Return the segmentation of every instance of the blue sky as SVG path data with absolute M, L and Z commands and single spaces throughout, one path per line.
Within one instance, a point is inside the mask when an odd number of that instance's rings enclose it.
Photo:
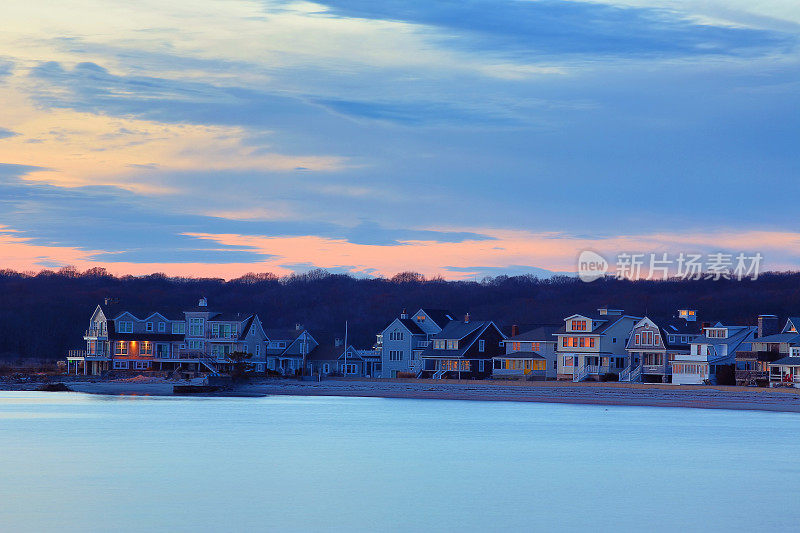
M 62 7 L 10 0 L 7 29 L 0 37 L 0 94 L 6 104 L 0 124 L 0 266 L 29 270 L 61 265 L 104 266 L 115 272 L 199 274 L 233 277 L 252 270 L 286 273 L 320 267 L 363 275 L 388 275 L 408 269 L 453 278 L 547 270 L 572 271 L 579 251 L 590 248 L 611 256 L 621 251 L 761 251 L 770 269 L 800 268 L 800 230 L 797 223 L 800 122 L 799 6 L 789 1 L 592 1 L 342 1 L 298 2 L 200 0 L 192 3 L 77 1 Z

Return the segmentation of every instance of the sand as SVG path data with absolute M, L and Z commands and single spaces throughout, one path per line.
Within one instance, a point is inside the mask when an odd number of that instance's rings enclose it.
M 612 405 L 734 409 L 800 412 L 800 389 L 774 389 L 716 386 L 687 386 L 611 383 L 461 381 L 445 380 L 393 380 L 331 379 L 315 382 L 280 379 L 254 381 L 236 388 L 230 395 L 240 396 L 279 395 L 368 397 L 489 401 L 512 401 Z M 172 388 L 177 382 L 155 378 L 108 381 L 70 381 L 66 376 L 64 382 L 75 392 L 112 395 L 142 395 L 165 396 L 172 395 Z M 37 383 L 30 387 L 8 386 L 0 382 L 0 390 L 31 390 Z

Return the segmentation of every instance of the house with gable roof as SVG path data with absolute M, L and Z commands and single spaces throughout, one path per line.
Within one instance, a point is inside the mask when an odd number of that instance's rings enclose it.
M 625 347 L 626 341 L 633 327 L 642 318 L 624 314 L 622 309 L 600 308 L 596 313 L 572 315 L 564 319 L 564 326 L 554 334 L 557 339 L 557 379 L 562 380 L 582 381 L 586 380 L 599 381 L 607 374 L 620 374 L 628 365 L 628 354 Z
M 663 383 L 671 383 L 672 363 L 676 357 L 689 354 L 689 343 L 701 334 L 700 324 L 696 320 L 697 312 L 693 310 L 680 310 L 677 318 L 662 320 L 651 318 L 646 316 L 635 324 L 626 342 L 626 350 L 628 354 L 628 365 L 619 375 L 619 381 L 632 382 Z
M 507 338 L 493 321 L 473 321 L 467 313 L 463 321 L 451 321 L 442 330 L 431 338 L 431 342 L 421 355 L 423 364 L 420 377 L 463 379 L 484 379 L 492 375 L 492 357 L 503 354 L 505 350 L 503 341 Z
M 546 324 L 531 327 L 522 333 L 517 333 L 517 326 L 512 326 L 512 336 L 504 340 L 505 354 L 493 357 L 493 364 L 492 377 L 498 379 L 516 379 L 535 380 L 556 379 L 556 339 L 553 335 L 561 326 Z
M 719 322 L 713 325 L 704 325 L 702 334 L 691 341 L 689 354 L 676 356 L 672 364 L 672 383 L 682 385 L 711 383 L 716 384 L 718 380 L 718 373 L 722 367 L 734 367 L 736 351 L 744 344 L 754 340 L 757 329 L 755 326 L 727 326 Z
M 786 359 L 785 363 L 792 363 L 791 357 L 794 352 L 800 350 L 800 334 L 797 329 L 800 325 L 800 317 L 789 317 L 783 327 L 779 329 L 778 317 L 774 315 L 759 315 L 757 334 L 753 341 L 743 343 L 743 349 L 737 350 L 735 360 L 736 369 L 735 374 L 737 385 L 760 386 L 768 386 L 776 381 L 785 382 L 788 372 L 780 373 L 778 361 Z
M 109 298 L 96 307 L 89 320 L 89 326 L 84 335 L 86 349 L 71 351 L 67 357 L 67 372 L 76 374 L 99 375 L 109 371 L 128 372 L 160 371 L 216 374 L 228 372 L 232 364 L 230 354 L 234 352 L 257 354 L 261 351 L 265 337 L 261 322 L 257 315 L 220 313 L 210 310 L 206 298 L 201 298 L 196 306 L 184 311 L 152 311 L 120 306 L 118 301 Z
M 420 308 L 415 314 L 409 315 L 404 309 L 398 318 L 393 319 L 377 336 L 376 348 L 381 354 L 381 377 L 388 378 L 396 378 L 398 373 L 411 373 L 418 374 L 422 369 L 422 353 L 429 345 L 432 337 L 442 331 L 445 326 L 453 320 L 452 314 L 444 310 L 425 308 Z

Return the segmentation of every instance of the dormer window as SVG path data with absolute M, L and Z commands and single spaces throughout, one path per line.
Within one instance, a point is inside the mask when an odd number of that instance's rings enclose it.
M 571 323 L 571 330 L 574 331 L 586 331 L 587 329 L 587 320 L 572 320 Z
M 446 340 L 446 349 L 451 350 L 457 350 L 458 348 L 458 340 L 455 340 L 450 339 Z
M 158 330 L 160 333 L 164 333 L 166 330 L 166 323 L 162 322 L 159 322 L 158 325 Z
M 446 340 L 441 339 L 437 339 L 433 341 L 433 345 L 434 349 L 438 350 L 442 350 L 446 349 Z
M 706 335 L 710 338 L 727 338 L 727 328 L 708 328 Z
M 146 325 L 146 331 L 148 332 L 152 332 L 153 330 L 153 323 L 151 322 L 147 322 Z
M 121 321 L 118 325 L 118 329 L 120 333 L 132 333 L 133 331 L 133 323 L 130 321 Z

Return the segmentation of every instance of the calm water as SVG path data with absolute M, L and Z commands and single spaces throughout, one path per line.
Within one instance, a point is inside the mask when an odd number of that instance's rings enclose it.
M 384 399 L 275 397 L 261 399 L 105 397 L 65 393 L 0 392 L 0 531 L 146 531 L 485 530 L 748 530 L 768 528 L 798 530 L 800 415 L 762 412 L 517 403 Z

